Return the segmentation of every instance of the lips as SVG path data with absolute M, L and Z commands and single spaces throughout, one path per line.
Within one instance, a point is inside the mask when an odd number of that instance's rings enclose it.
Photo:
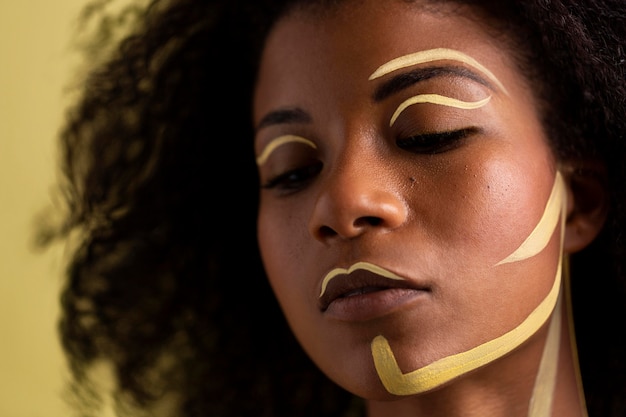
M 388 313 L 419 295 L 423 295 L 429 291 L 428 287 L 419 286 L 408 280 L 391 279 L 367 270 L 359 269 L 348 274 L 342 274 L 335 277 L 329 283 L 324 293 L 319 300 L 319 308 L 323 312 L 340 319 L 351 320 L 364 320 Z

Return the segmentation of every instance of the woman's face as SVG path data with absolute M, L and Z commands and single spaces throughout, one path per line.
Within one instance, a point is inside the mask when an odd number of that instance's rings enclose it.
M 554 281 L 559 249 L 558 232 L 540 253 L 517 262 L 496 265 L 516 250 L 538 225 L 555 180 L 556 164 L 539 121 L 532 85 L 525 79 L 505 45 L 469 11 L 448 5 L 429 10 L 416 2 L 369 0 L 345 3 L 329 14 L 296 12 L 281 20 L 270 35 L 263 55 L 254 102 L 255 144 L 261 181 L 258 233 L 263 260 L 273 289 L 297 338 L 315 363 L 336 382 L 360 396 L 383 399 L 387 395 L 375 371 L 370 344 L 380 334 L 388 340 L 400 368 L 404 373 L 492 340 L 519 325 L 546 296 Z M 339 267 L 342 274 L 327 276 Z

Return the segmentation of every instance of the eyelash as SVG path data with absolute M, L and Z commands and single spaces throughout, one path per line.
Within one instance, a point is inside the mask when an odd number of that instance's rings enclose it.
M 462 140 L 477 132 L 478 129 L 471 127 L 452 131 L 421 134 L 397 140 L 396 143 L 401 149 L 410 150 L 416 153 L 425 154 L 436 154 L 441 153 L 455 149 L 462 144 Z
M 472 127 L 451 131 L 421 134 L 397 140 L 396 144 L 399 148 L 422 154 L 436 154 L 441 153 L 455 149 L 462 144 L 462 140 L 477 132 L 478 129 Z M 285 194 L 290 194 L 298 191 L 303 188 L 321 171 L 323 164 L 319 161 L 308 165 L 289 170 L 270 179 L 262 185 L 262 189 L 276 189 Z
M 301 189 L 317 174 L 322 170 L 322 162 L 317 162 L 308 165 L 284 172 L 269 180 L 261 187 L 265 189 L 278 189 L 285 193 L 292 193 Z

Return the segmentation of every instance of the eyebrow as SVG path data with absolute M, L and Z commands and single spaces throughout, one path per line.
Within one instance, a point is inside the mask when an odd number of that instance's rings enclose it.
M 495 86 L 485 78 L 475 72 L 463 67 L 450 65 L 446 66 L 434 66 L 423 68 L 419 68 L 399 74 L 377 87 L 373 95 L 374 102 L 379 102 L 390 96 L 419 82 L 433 78 L 448 75 L 461 76 L 483 85 L 495 91 Z M 469 56 L 459 51 L 445 48 L 436 48 L 398 57 L 379 67 L 375 72 L 370 75 L 369 80 L 373 80 L 404 68 L 415 65 L 440 60 L 452 60 L 467 64 L 482 71 L 498 87 L 506 94 L 508 94 L 505 88 L 495 76 L 485 67 Z M 283 124 L 310 123 L 312 119 L 309 113 L 298 107 L 274 110 L 265 115 L 254 130 L 256 131 L 269 126 Z
M 486 79 L 466 68 L 454 66 L 436 66 L 438 67 L 417 68 L 410 71 L 399 74 L 378 86 L 373 95 L 374 102 L 379 102 L 396 93 L 420 82 L 439 77 L 451 75 L 464 77 L 487 87 L 492 90 L 496 88 Z
M 269 126 L 281 124 L 311 123 L 312 119 L 309 113 L 298 107 L 293 108 L 280 109 L 269 112 L 262 118 L 256 128 L 256 131 Z
M 384 76 L 388 74 L 407 67 L 430 62 L 445 60 L 450 60 L 459 62 L 472 67 L 478 70 L 492 81 L 507 95 L 506 89 L 493 73 L 487 68 L 470 56 L 460 51 L 446 48 L 436 48 L 434 49 L 424 50 L 395 58 L 380 66 L 370 75 L 369 80 L 373 80 Z

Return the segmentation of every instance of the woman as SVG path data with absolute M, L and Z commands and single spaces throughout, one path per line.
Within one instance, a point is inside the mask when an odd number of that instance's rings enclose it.
M 62 135 L 70 210 L 64 230 L 83 231 L 69 267 L 61 332 L 80 386 L 87 382 L 89 365 L 102 358 L 113 363 L 122 403 L 149 410 L 163 398 L 179 405 L 181 415 L 395 415 L 618 416 L 624 414 L 624 347 L 616 328 L 625 316 L 622 268 L 624 122 L 626 7 L 617 1 L 534 3 L 403 1 L 305 1 L 203 2 L 195 0 L 152 5 L 137 33 L 127 39 L 109 63 L 93 74 Z

